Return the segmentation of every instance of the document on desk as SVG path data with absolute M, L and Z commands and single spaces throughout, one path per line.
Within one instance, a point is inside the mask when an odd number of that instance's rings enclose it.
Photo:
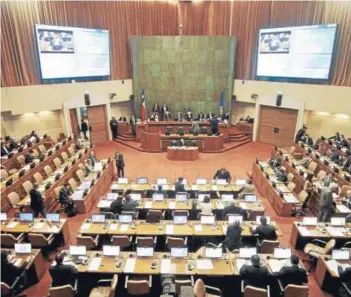
M 85 189 L 89 189 L 91 184 L 91 183 L 90 179 L 89 181 L 83 181 L 79 186 L 77 189 L 77 190 L 81 190 L 84 191 Z
M 169 235 L 173 235 L 174 231 L 174 225 L 166 225 L 166 234 Z
M 344 205 L 340 204 L 341 205 L 336 205 L 337 210 L 341 213 L 350 213 L 351 211 L 349 208 Z
M 165 191 L 169 190 L 169 185 L 162 185 L 162 190 L 166 190 Z
M 124 269 L 124 273 L 133 273 L 135 269 L 136 261 L 136 259 L 129 259 L 131 258 L 127 259 L 125 265 Z
M 90 262 L 88 266 L 88 271 L 98 271 L 99 269 L 100 263 L 101 265 L 102 258 L 93 258 Z
M 206 260 L 198 260 L 196 261 L 197 269 L 200 270 L 209 270 L 213 269 L 213 265 L 211 260 L 210 260 L 204 259 Z
M 127 224 L 120 224 L 120 229 L 119 227 L 120 232 L 127 232 L 129 227 L 129 225 Z
M 345 236 L 344 233 L 346 230 L 345 228 L 341 227 L 325 227 L 326 231 L 332 236 L 341 237 Z
M 75 191 L 72 195 L 72 199 L 75 200 L 83 200 L 83 195 L 84 191 Z
M 195 232 L 202 232 L 203 228 L 202 230 L 202 225 L 196 225 L 194 226 Z
M 170 209 L 176 209 L 176 203 L 174 202 L 169 202 L 168 207 Z
M 149 209 L 153 208 L 152 207 L 152 201 L 146 201 L 144 207 L 144 208 Z
M 94 167 L 93 171 L 98 172 L 98 171 L 102 171 L 102 167 L 103 167 L 102 163 L 98 162 L 96 162 Z
M 302 226 L 298 227 L 298 229 L 301 235 L 304 236 L 310 236 L 310 233 L 308 229 L 306 228 L 308 227 L 300 227 Z
M 294 195 L 290 193 L 286 193 L 285 195 L 284 193 L 284 200 L 288 203 L 299 203 L 299 199 L 298 201 L 297 199 Z
M 92 223 L 85 223 L 81 226 L 81 230 L 86 230 L 90 228 L 91 224 Z
M 118 228 L 118 224 L 111 224 L 109 228 L 111 230 L 117 230 Z
M 217 209 L 224 209 L 224 207 L 222 203 L 223 202 L 217 201 L 216 203 Z
M 35 229 L 40 229 L 44 228 L 45 224 L 41 222 L 37 222 L 39 223 L 35 223 L 33 227 Z
M 272 259 L 271 258 L 268 262 L 270 270 L 274 273 L 275 273 L 279 272 L 286 262 L 285 260 Z
M 218 191 L 218 189 L 217 185 L 212 185 L 212 191 Z
M 244 202 L 240 202 L 240 204 L 239 204 L 242 209 L 247 210 L 247 204 Z
M 171 268 L 171 260 L 169 259 L 162 259 L 161 262 L 161 274 L 168 274 L 172 273 Z
M 14 228 L 20 223 L 18 222 L 11 222 L 7 224 L 6 227 L 7 228 Z
M 191 189 L 194 191 L 197 191 L 198 190 L 198 186 L 196 185 L 191 185 Z
M 99 201 L 99 202 L 97 206 L 99 208 L 109 208 L 113 201 L 107 200 L 103 200 Z
M 172 185 L 171 190 L 174 191 L 175 191 L 175 185 Z

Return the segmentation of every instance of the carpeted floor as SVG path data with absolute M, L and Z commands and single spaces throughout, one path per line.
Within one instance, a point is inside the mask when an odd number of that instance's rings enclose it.
M 191 183 L 199 176 L 204 178 L 211 179 L 217 169 L 224 167 L 228 169 L 233 177 L 240 178 L 247 178 L 246 172 L 251 171 L 252 164 L 256 157 L 260 159 L 269 159 L 272 146 L 256 142 L 252 142 L 230 151 L 218 154 L 200 154 L 200 159 L 196 161 L 180 162 L 182 161 L 169 161 L 164 153 L 157 154 L 143 153 L 119 144 L 115 142 L 109 142 L 95 147 L 97 158 L 104 158 L 114 156 L 115 152 L 119 151 L 123 153 L 126 165 L 125 172 L 126 177 L 133 180 L 138 176 L 146 176 L 153 181 L 157 177 L 166 177 L 171 180 L 175 180 L 176 177 L 181 176 L 188 178 Z M 266 209 L 266 213 L 272 217 L 278 224 L 283 234 L 280 240 L 282 247 L 290 247 L 291 223 L 297 218 L 286 218 L 278 217 L 271 206 L 269 202 L 262 197 Z M 46 296 L 51 282 L 50 273 L 46 273 L 42 280 L 35 286 L 26 291 L 28 297 L 39 297 Z M 77 232 L 82 223 L 90 214 L 76 216 L 69 219 L 70 243 L 74 245 Z M 312 272 L 309 277 L 310 297 L 330 296 L 319 289 Z M 91 211 L 91 213 L 96 211 L 95 205 Z

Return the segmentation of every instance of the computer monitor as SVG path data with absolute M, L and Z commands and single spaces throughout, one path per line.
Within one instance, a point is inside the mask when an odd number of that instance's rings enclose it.
M 139 193 L 133 193 L 131 194 L 130 195 L 131 199 L 134 201 L 141 201 L 141 194 Z
M 164 198 L 164 194 L 160 193 L 154 193 L 152 196 L 153 201 L 163 201 L 165 197 Z
M 256 222 L 257 224 L 261 224 L 260 220 L 261 216 L 257 216 L 256 218 Z M 267 224 L 270 224 L 271 222 L 271 218 L 269 216 L 265 216 L 265 217 L 267 220 Z
M 29 243 L 15 243 L 15 253 L 18 254 L 30 254 L 32 250 L 32 245 Z
M 210 216 L 202 215 L 201 218 L 201 224 L 208 225 L 214 225 L 215 223 L 215 216 Z
M 7 213 L 0 213 L 0 221 L 7 221 Z
M 205 257 L 208 258 L 222 258 L 223 254 L 223 250 L 222 247 L 205 247 Z
M 239 257 L 242 258 L 251 258 L 252 255 L 256 255 L 257 253 L 257 248 L 253 247 L 249 248 L 240 248 L 239 251 Z
M 186 258 L 188 255 L 188 248 L 186 247 L 173 247 L 175 248 L 171 248 L 171 257 L 176 258 Z
M 46 220 L 54 223 L 59 223 L 60 221 L 60 214 L 56 213 L 47 213 L 46 216 Z
M 183 178 L 182 183 L 183 185 L 187 185 L 188 183 L 188 182 L 187 178 Z
M 238 221 L 241 225 L 243 221 L 243 216 L 233 215 L 229 215 L 228 218 L 228 223 L 231 224 L 232 224 L 237 221 Z
M 222 194 L 221 196 L 221 200 L 225 202 L 229 202 L 233 201 L 234 197 L 234 195 L 232 194 Z
M 316 226 L 317 224 L 317 217 L 304 217 L 302 223 L 304 224 L 302 225 L 309 226 Z
M 168 184 L 168 182 L 167 178 L 157 178 L 156 183 L 158 185 L 164 185 Z
M 118 219 L 120 223 L 123 223 L 127 224 L 132 223 L 133 219 L 133 215 L 131 214 L 119 214 Z
M 251 195 L 251 194 L 249 195 L 244 195 L 244 201 L 247 202 L 256 202 L 257 200 L 257 196 L 255 195 Z
M 196 180 L 196 185 L 206 185 L 207 184 L 207 180 L 203 178 L 199 178 L 197 179 Z
M 345 226 L 346 220 L 345 218 L 339 217 L 332 217 L 330 223 L 331 221 L 331 226 Z
M 227 183 L 228 185 L 227 180 L 223 179 L 217 179 L 216 181 L 216 185 L 227 185 Z
M 104 214 L 92 214 L 91 219 L 93 223 L 105 223 L 106 218 Z
M 173 217 L 173 223 L 176 224 L 186 224 L 188 220 L 187 216 L 183 215 L 185 216 L 181 215 L 177 215 Z
M 188 198 L 188 193 L 178 192 L 180 193 L 176 193 L 175 198 L 177 202 L 186 202 Z
M 207 196 L 210 197 L 210 193 L 200 193 L 202 194 L 198 194 L 198 200 L 199 202 L 203 202 L 205 197 Z
M 137 184 L 148 184 L 148 178 L 146 177 L 141 177 L 137 178 Z
M 244 185 L 248 182 L 244 179 L 238 179 L 235 181 L 235 185 Z
M 274 248 L 274 258 L 283 259 L 285 259 L 290 258 L 291 254 L 291 249 L 289 248 Z
M 118 178 L 117 183 L 120 184 L 128 184 L 128 178 Z
M 349 260 L 350 258 L 350 250 L 348 249 L 345 249 L 341 250 L 332 250 L 332 259 L 335 260 Z
M 152 247 L 137 247 L 136 251 L 137 257 L 153 257 L 154 253 L 154 248 Z
M 32 213 L 20 213 L 19 216 L 20 221 L 23 222 L 33 222 L 33 220 L 34 218 Z
M 116 193 L 107 193 L 106 198 L 106 200 L 114 201 L 115 200 L 118 198 L 118 194 Z
M 86 251 L 86 246 L 80 245 L 82 246 L 78 246 L 70 245 L 69 248 L 69 254 L 72 256 L 86 256 L 87 250 Z
M 119 246 L 107 245 L 103 245 L 103 256 L 110 257 L 115 257 L 120 255 L 120 248 Z

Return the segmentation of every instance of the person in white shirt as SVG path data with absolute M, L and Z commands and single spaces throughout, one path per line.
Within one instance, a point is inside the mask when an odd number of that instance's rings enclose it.
M 209 196 L 205 196 L 204 199 L 204 201 L 199 203 L 198 205 L 198 209 L 201 211 L 200 214 L 201 215 L 213 215 L 213 212 L 211 200 Z

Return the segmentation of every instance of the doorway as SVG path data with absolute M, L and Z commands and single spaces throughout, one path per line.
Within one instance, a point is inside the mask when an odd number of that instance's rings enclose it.
M 89 126 L 91 129 L 90 136 L 91 144 L 95 144 L 108 141 L 109 137 L 109 134 L 107 122 L 107 117 L 106 106 L 104 105 L 95 105 L 97 106 L 92 106 L 87 108 L 87 114 L 88 118 Z

